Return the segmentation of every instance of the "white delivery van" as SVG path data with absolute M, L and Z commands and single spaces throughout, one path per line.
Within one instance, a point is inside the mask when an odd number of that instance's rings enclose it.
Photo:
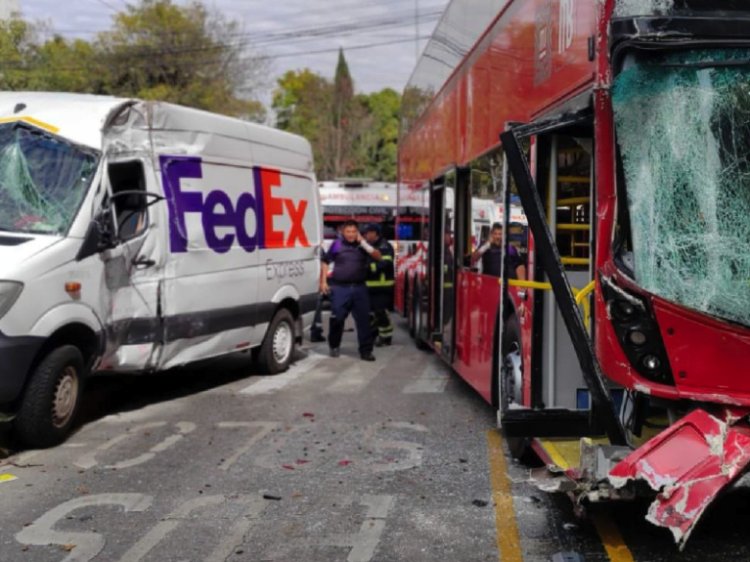
M 153 372 L 251 348 L 261 366 L 270 373 L 286 370 L 317 300 L 322 222 L 310 145 L 303 138 L 247 122 L 163 103 L 72 94 L 0 92 L 0 412 L 14 419 L 16 435 L 29 446 L 48 446 L 65 438 L 77 410 L 84 381 L 91 373 Z

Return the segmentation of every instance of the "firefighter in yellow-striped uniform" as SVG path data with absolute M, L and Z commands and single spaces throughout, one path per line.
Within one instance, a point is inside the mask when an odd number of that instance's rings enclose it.
M 382 237 L 382 233 L 379 225 L 373 224 L 366 227 L 365 236 L 369 244 L 381 252 L 383 258 L 379 261 L 369 259 L 367 285 L 370 299 L 371 315 L 371 324 L 377 338 L 375 345 L 379 347 L 391 345 L 394 328 L 388 312 L 393 308 L 395 278 L 394 251 L 390 243 Z

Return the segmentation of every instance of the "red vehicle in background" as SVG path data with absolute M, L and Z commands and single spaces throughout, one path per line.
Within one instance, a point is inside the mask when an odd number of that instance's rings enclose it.
M 417 273 L 404 290 L 403 306 L 418 344 L 431 347 L 499 411 L 499 420 L 515 456 L 532 450 L 567 474 L 558 487 L 588 501 L 634 497 L 636 480 L 645 480 L 657 494 L 648 520 L 670 529 L 682 546 L 709 504 L 747 469 L 750 458 L 750 61 L 750 6 L 739 0 L 493 0 L 479 8 L 469 0 L 452 1 L 404 92 L 404 116 L 399 158 L 400 184 L 420 195 L 430 228 L 424 229 Z M 504 201 L 506 237 L 510 230 L 510 202 L 517 196 L 529 223 L 527 279 L 516 279 L 506 270 L 500 280 L 475 271 L 471 261 L 473 208 L 482 200 Z M 664 429 L 658 436 L 649 430 L 660 423 Z

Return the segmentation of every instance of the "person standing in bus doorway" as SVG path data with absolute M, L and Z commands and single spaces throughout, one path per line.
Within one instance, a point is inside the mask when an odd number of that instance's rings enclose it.
M 331 314 L 329 328 L 329 344 L 331 357 L 338 357 L 346 319 L 351 312 L 355 322 L 361 360 L 374 361 L 372 331 L 370 327 L 370 308 L 369 297 L 366 285 L 368 262 L 369 257 L 378 262 L 382 257 L 379 251 L 363 239 L 356 221 L 350 220 L 343 223 L 342 238 L 335 241 L 327 253 L 323 256 L 320 283 L 321 293 L 330 295 L 331 305 Z M 329 265 L 333 265 L 333 271 L 329 279 Z
M 481 260 L 482 264 L 482 273 L 489 276 L 501 277 L 502 271 L 503 259 L 505 259 L 505 265 L 508 270 L 508 277 L 511 279 L 526 279 L 526 270 L 525 266 L 522 262 L 518 251 L 513 245 L 508 244 L 505 251 L 503 251 L 503 227 L 501 223 L 494 223 L 491 230 L 490 239 L 472 254 L 472 266 Z
M 366 282 L 369 294 L 371 314 L 371 323 L 373 331 L 373 337 L 377 337 L 375 345 L 378 347 L 389 346 L 392 342 L 394 327 L 388 312 L 393 309 L 393 294 L 395 282 L 394 251 L 390 243 L 383 238 L 380 226 L 376 224 L 370 224 L 365 231 L 365 237 L 368 243 L 379 251 L 382 257 L 378 262 L 371 257 L 368 261 L 369 265 L 367 282 Z

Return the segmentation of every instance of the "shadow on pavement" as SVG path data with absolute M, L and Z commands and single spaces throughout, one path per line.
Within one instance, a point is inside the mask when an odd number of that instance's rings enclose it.
M 262 375 L 254 365 L 249 352 L 244 352 L 227 357 L 200 362 L 184 367 L 172 369 L 163 373 L 135 375 L 105 375 L 93 377 L 87 382 L 73 432 L 77 432 L 81 427 L 110 415 L 137 410 L 150 405 L 173 400 L 207 391 L 252 376 Z M 0 424 L 0 459 L 23 451 L 12 440 L 12 423 Z M 294 361 L 302 360 L 306 355 L 304 350 L 298 350 Z

